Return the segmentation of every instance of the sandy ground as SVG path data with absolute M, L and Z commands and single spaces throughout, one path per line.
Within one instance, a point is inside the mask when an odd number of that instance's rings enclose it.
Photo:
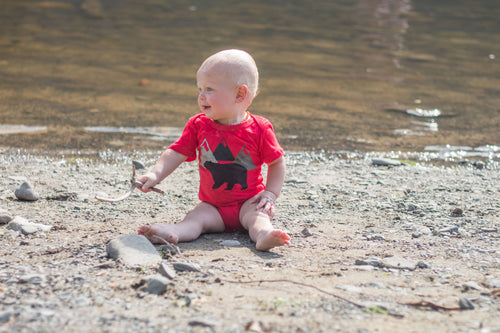
M 179 272 L 161 296 L 145 292 L 148 279 L 157 272 L 157 266 L 130 268 L 107 257 L 106 244 L 122 235 L 133 234 L 141 224 L 179 221 L 197 202 L 197 172 L 195 163 L 184 164 L 160 186 L 167 194 L 134 192 L 130 198 L 119 203 L 97 202 L 94 194 L 119 195 L 128 189 L 132 160 L 141 160 L 149 169 L 154 163 L 159 153 L 136 154 L 103 152 L 96 158 L 55 156 L 51 157 L 4 149 L 0 153 L 0 206 L 3 215 L 20 216 L 32 222 L 52 226 L 50 231 L 25 235 L 7 228 L 8 224 L 0 224 L 0 332 L 357 332 L 500 332 L 500 249 L 499 245 L 500 173 L 497 165 L 456 164 L 448 168 L 419 164 L 392 167 L 372 165 L 371 156 L 341 159 L 320 154 L 288 153 L 286 181 L 279 202 L 279 211 L 274 221 L 275 225 L 288 231 L 292 238 L 291 245 L 264 252 L 256 251 L 247 234 L 210 234 L 190 243 L 179 244 L 181 254 L 165 254 L 164 263 L 181 262 L 199 266 L 200 272 Z M 27 178 L 41 197 L 37 202 L 19 201 L 13 193 Z M 237 240 L 238 246 L 223 246 L 222 241 Z

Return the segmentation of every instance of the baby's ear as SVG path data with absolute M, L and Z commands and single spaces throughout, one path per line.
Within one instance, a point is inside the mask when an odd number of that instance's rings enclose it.
M 245 85 L 241 85 L 236 88 L 236 102 L 239 103 L 243 102 L 246 98 L 248 94 L 248 87 Z

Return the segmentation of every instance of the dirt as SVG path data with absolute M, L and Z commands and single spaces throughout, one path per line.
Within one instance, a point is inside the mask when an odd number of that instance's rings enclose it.
M 162 253 L 165 263 L 181 262 L 200 267 L 200 272 L 178 272 L 162 295 L 149 294 L 145 288 L 151 276 L 157 274 L 157 266 L 132 268 L 107 257 L 106 245 L 122 235 L 135 234 L 139 226 L 148 223 L 173 223 L 183 217 L 197 202 L 197 172 L 195 163 L 185 163 L 159 186 L 166 194 L 134 192 L 127 200 L 117 203 L 100 202 L 94 199 L 95 194 L 119 195 L 128 190 L 132 160 L 138 160 L 150 168 L 160 152 L 138 154 L 103 152 L 96 158 L 81 156 L 46 155 L 8 149 L 1 149 L 0 207 L 6 215 L 22 217 L 32 222 L 52 226 L 51 231 L 26 235 L 8 228 L 8 223 L 0 225 L 0 332 L 53 332 L 57 331 L 94 332 L 348 332 L 500 332 L 500 250 L 499 245 L 500 175 L 497 164 L 459 164 L 446 168 L 418 163 L 395 166 L 375 166 L 370 155 L 346 159 L 309 153 L 287 153 L 287 175 L 274 224 L 288 231 L 292 238 L 292 244 L 265 252 L 256 251 L 248 235 L 243 233 L 207 234 L 192 242 L 179 244 L 180 254 Z M 13 192 L 27 179 L 40 197 L 36 202 L 19 201 Z M 224 240 L 237 240 L 236 246 L 222 246 Z M 397 264 L 392 268 L 387 265 L 391 260 Z

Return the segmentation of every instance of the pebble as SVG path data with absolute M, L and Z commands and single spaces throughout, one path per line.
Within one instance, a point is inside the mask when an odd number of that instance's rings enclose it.
M 417 267 L 421 269 L 427 269 L 431 268 L 430 264 L 427 263 L 423 261 L 419 261 L 417 264 Z
M 336 285 L 336 288 L 342 290 L 349 292 L 356 293 L 360 293 L 362 292 L 362 288 L 356 286 L 350 285 Z
M 301 233 L 304 237 L 308 237 L 313 236 L 313 235 L 309 229 L 310 228 L 305 227 L 301 232 Z
M 158 271 L 161 275 L 166 277 L 171 280 L 172 280 L 176 277 L 176 273 L 174 269 L 167 263 L 166 262 L 162 262 L 159 266 Z
M 500 288 L 500 279 L 498 278 L 488 278 L 490 279 L 486 279 L 483 283 L 484 286 L 488 288 L 492 288 L 493 289 Z
M 151 294 L 159 295 L 164 294 L 166 290 L 168 285 L 172 284 L 171 280 L 161 275 L 155 275 L 149 279 L 148 285 L 145 289 L 145 291 Z
M 7 210 L 1 209 L 0 210 L 0 224 L 5 224 L 10 222 L 13 218 L 12 214 L 10 214 Z
M 51 230 L 52 226 L 36 223 L 31 222 L 26 219 L 16 215 L 12 221 L 8 223 L 7 228 L 8 229 L 19 232 L 26 235 L 34 234 L 40 232 L 47 232 Z
M 200 268 L 197 265 L 189 263 L 176 262 L 172 264 L 175 270 L 181 272 L 183 271 L 200 272 Z
M 145 165 L 141 162 L 136 160 L 133 160 L 132 162 L 136 170 L 138 170 L 145 169 Z
M 24 283 L 29 284 L 40 285 L 44 284 L 45 280 L 45 276 L 41 275 L 24 275 L 19 278 L 19 283 Z
M 379 265 L 381 261 L 381 259 L 376 257 L 373 257 L 369 259 L 356 259 L 355 264 L 356 265 L 369 265 L 375 267 L 379 267 Z
M 239 241 L 235 240 L 224 240 L 219 243 L 221 246 L 232 247 L 236 247 L 241 246 L 241 243 Z
M 125 235 L 111 241 L 106 248 L 108 256 L 109 257 L 119 261 L 129 267 L 148 267 L 157 265 L 163 260 L 156 249 L 146 237 L 142 235 Z
M 375 166 L 399 166 L 404 164 L 399 161 L 391 159 L 379 158 L 375 159 L 372 159 L 372 164 Z
M 463 284 L 462 287 L 464 291 L 472 290 L 476 290 L 480 291 L 484 289 L 483 287 L 482 287 L 477 283 L 473 281 L 470 281 Z
M 15 191 L 15 195 L 19 200 L 26 201 L 36 201 L 40 198 L 39 197 L 38 193 L 34 190 L 33 186 L 28 182 L 23 182 L 21 186 L 16 190 Z
M 398 269 L 404 269 L 411 270 L 411 271 L 415 270 L 417 266 L 417 262 L 412 261 L 401 257 L 396 256 L 392 256 L 394 257 L 383 258 L 379 264 L 380 267 Z
M 467 298 L 465 297 L 461 297 L 459 300 L 459 305 L 460 309 L 465 310 L 473 310 L 475 307 L 473 303 Z
M 4 312 L 0 312 L 0 323 L 5 323 L 9 321 L 10 319 L 14 314 L 14 312 L 10 311 L 2 311 Z

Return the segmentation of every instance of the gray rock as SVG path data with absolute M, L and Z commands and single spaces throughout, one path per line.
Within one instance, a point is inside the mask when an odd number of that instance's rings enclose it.
M 382 267 L 388 268 L 399 269 L 415 270 L 417 266 L 417 262 L 405 259 L 397 256 L 396 256 L 385 258 L 380 262 L 379 266 Z
M 145 169 L 145 165 L 141 162 L 136 160 L 133 160 L 132 162 L 136 170 L 138 170 Z
M 496 278 L 490 278 L 488 279 L 487 279 L 482 283 L 485 287 L 493 289 L 494 288 L 500 288 L 500 279 Z
M 41 285 L 45 283 L 45 277 L 46 276 L 33 274 L 34 275 L 25 275 L 20 277 L 19 279 L 19 283 L 24 283 L 28 284 Z
M 8 223 L 12 220 L 13 216 L 7 211 L 3 209 L 0 209 L 0 224 L 4 224 Z
M 221 247 L 222 246 L 231 247 L 236 247 L 241 246 L 241 243 L 239 241 L 235 240 L 224 240 L 220 242 Z
M 430 264 L 427 263 L 423 261 L 420 261 L 417 263 L 417 267 L 423 269 L 427 269 L 431 268 Z
M 399 161 L 391 159 L 381 158 L 375 158 L 373 159 L 372 160 L 372 164 L 376 166 L 399 166 L 403 164 Z
M 459 300 L 459 305 L 460 309 L 465 310 L 473 310 L 475 307 L 473 303 L 467 298 L 465 297 L 461 297 Z
M 36 201 L 40 198 L 39 197 L 38 193 L 34 190 L 33 186 L 28 182 L 23 182 L 21 186 L 15 191 L 15 195 L 19 200 L 28 201 Z
M 109 257 L 119 261 L 129 267 L 148 267 L 157 265 L 163 260 L 152 244 L 144 235 L 125 235 L 111 241 L 107 246 L 107 253 Z
M 362 292 L 362 288 L 352 285 L 336 285 L 335 287 L 338 289 L 343 290 L 349 292 L 356 293 L 360 293 Z
M 23 233 L 23 234 L 28 235 L 40 232 L 47 232 L 51 230 L 52 226 L 36 223 L 31 222 L 19 216 L 17 216 L 7 225 L 7 229 Z
M 189 263 L 176 262 L 172 264 L 174 265 L 173 266 L 176 271 L 183 271 L 200 272 L 200 268 L 197 265 Z
M 365 259 L 356 259 L 355 264 L 356 265 L 369 265 L 375 267 L 379 267 L 381 260 L 382 259 L 375 257 L 371 257 L 373 258 Z
M 151 278 L 150 279 L 146 288 L 145 287 L 145 291 L 152 294 L 159 295 L 163 294 L 166 290 L 168 285 L 172 284 L 171 280 L 161 275 L 156 275 Z
M 463 290 L 466 291 L 471 290 L 475 290 L 480 291 L 484 289 L 484 288 L 479 285 L 479 284 L 474 281 L 468 281 L 462 285 Z
M 162 262 L 159 266 L 158 271 L 161 275 L 166 277 L 171 280 L 172 280 L 176 277 L 176 273 L 174 269 L 167 263 L 166 262 Z
M 0 312 L 0 323 L 4 323 L 8 322 L 13 315 L 14 315 L 14 312 L 12 311 L 2 311 L 4 312 Z

